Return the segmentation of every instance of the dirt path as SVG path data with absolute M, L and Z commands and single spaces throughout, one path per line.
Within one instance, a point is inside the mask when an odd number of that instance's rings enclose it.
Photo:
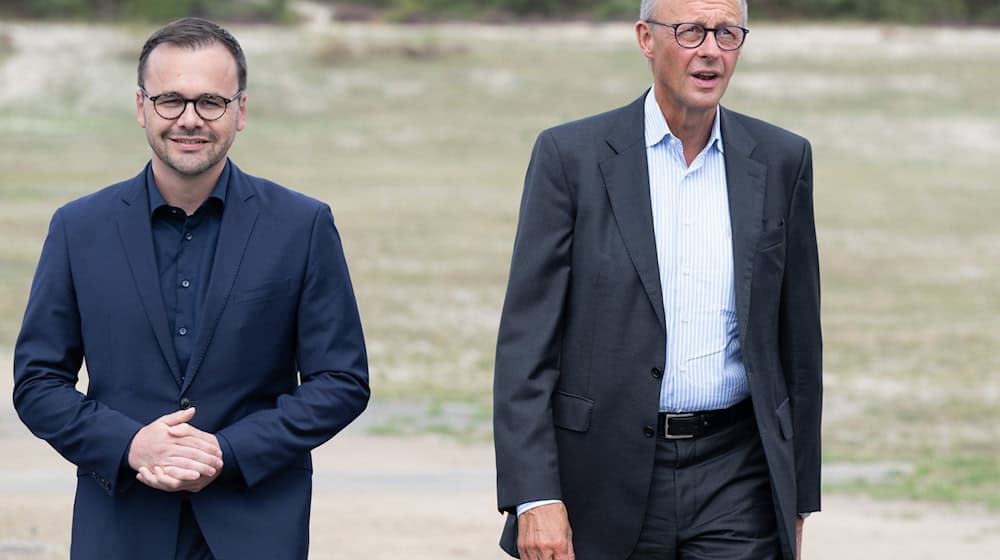
M 466 446 L 432 437 L 402 438 L 369 436 L 351 429 L 317 451 L 312 528 L 312 559 L 363 558 L 367 560 L 410 559 L 475 559 L 498 560 L 504 557 L 495 546 L 502 520 L 494 510 L 492 449 L 485 445 Z M 973 509 L 901 503 L 879 503 L 857 498 L 827 497 L 825 511 L 809 520 L 804 555 L 808 560 L 905 558 L 910 559 L 992 559 L 1000 556 L 1000 516 Z M 9 409 L 5 409 L 0 440 L 0 560 L 67 558 L 69 520 L 74 479 L 73 469 L 46 446 L 10 424 Z

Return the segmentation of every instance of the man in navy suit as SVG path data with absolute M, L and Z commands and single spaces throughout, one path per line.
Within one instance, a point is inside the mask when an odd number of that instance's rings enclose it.
M 23 423 L 79 468 L 70 555 L 76 559 L 302 559 L 307 558 L 312 469 L 310 451 L 344 428 L 365 409 L 369 395 L 366 351 L 359 316 L 340 241 L 329 206 L 271 182 L 245 174 L 226 155 L 247 114 L 246 61 L 239 43 L 227 31 L 208 21 L 190 18 L 173 22 L 148 38 L 138 65 L 137 116 L 152 150 L 152 160 L 138 175 L 63 206 L 54 214 L 39 262 L 15 352 L 14 402 Z M 78 371 L 86 358 L 89 382 L 85 395 L 77 390 Z

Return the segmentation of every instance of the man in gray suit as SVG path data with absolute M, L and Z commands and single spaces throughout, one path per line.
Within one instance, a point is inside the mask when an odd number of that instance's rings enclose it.
M 799 551 L 804 515 L 820 509 L 821 332 L 818 259 L 813 212 L 811 148 L 804 138 L 719 106 L 747 35 L 747 6 L 742 0 L 644 0 L 635 28 L 640 49 L 650 62 L 654 86 L 629 106 L 544 131 L 537 139 L 527 173 L 496 357 L 494 419 L 500 510 L 509 514 L 500 544 L 507 553 L 529 559 L 631 560 L 660 559 L 794 559 Z

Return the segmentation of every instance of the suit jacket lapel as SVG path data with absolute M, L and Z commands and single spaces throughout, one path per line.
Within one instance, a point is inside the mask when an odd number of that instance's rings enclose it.
M 753 266 L 762 225 L 767 166 L 751 157 L 758 143 L 726 108 L 720 110 L 731 222 L 734 259 L 734 278 L 737 314 L 741 340 L 745 341 L 748 322 Z
M 155 258 L 147 189 L 145 170 L 124 186 L 122 194 L 123 207 L 118 214 L 117 225 L 122 243 L 141 302 L 164 358 L 178 384 L 181 385 L 181 374 L 168 326 Z
M 614 215 L 626 248 L 661 325 L 665 330 L 665 322 L 654 233 L 644 135 L 644 95 L 621 111 L 622 115 L 606 141 L 615 154 L 599 163 Z
M 241 264 L 247 244 L 259 213 L 255 196 L 256 192 L 245 175 L 230 161 L 232 167 L 228 193 L 226 199 L 208 288 L 202 310 L 198 334 L 188 366 L 182 391 L 186 391 L 199 370 L 225 307 Z

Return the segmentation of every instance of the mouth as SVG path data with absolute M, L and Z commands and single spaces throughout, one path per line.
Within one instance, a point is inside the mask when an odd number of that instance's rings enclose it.
M 711 86 L 718 82 L 721 78 L 721 74 L 715 71 L 708 70 L 695 72 L 690 75 L 702 85 Z
M 183 150 L 195 150 L 210 143 L 209 139 L 194 137 L 171 137 L 169 140 Z

